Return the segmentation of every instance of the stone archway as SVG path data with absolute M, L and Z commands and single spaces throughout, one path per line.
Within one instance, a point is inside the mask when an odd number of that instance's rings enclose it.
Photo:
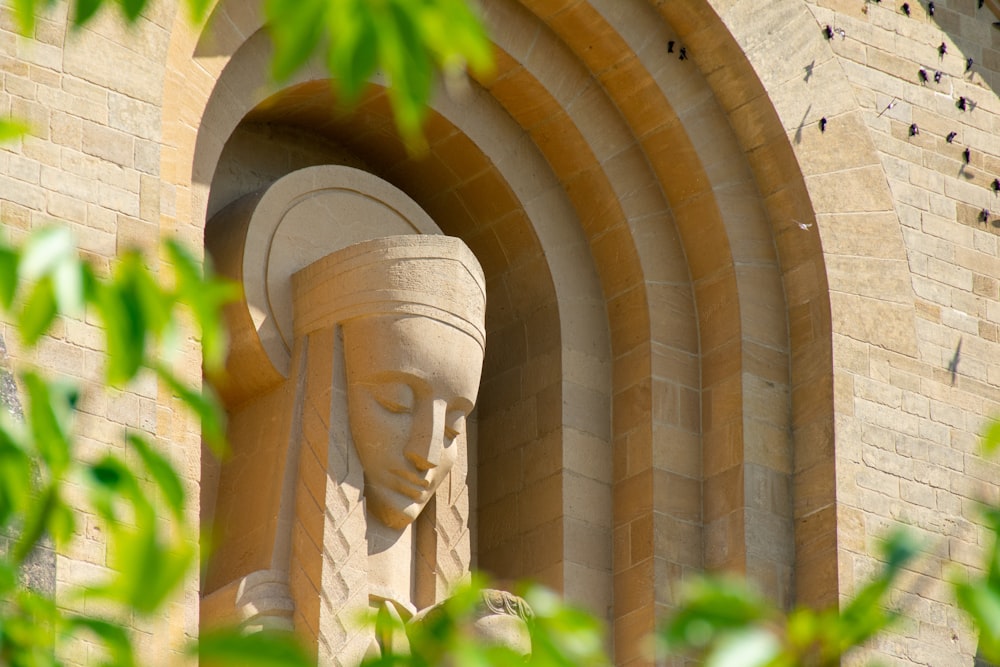
M 327 136 L 360 137 L 371 167 L 405 187 L 448 232 L 467 238 L 486 268 L 491 307 L 488 312 L 490 343 L 479 414 L 481 466 L 510 466 L 501 486 L 480 483 L 481 516 L 489 516 L 491 502 L 501 516 L 515 517 L 514 530 L 504 533 L 505 518 L 480 530 L 480 561 L 500 575 L 517 576 L 529 573 L 556 587 L 564 586 L 562 541 L 564 504 L 559 500 L 565 486 L 593 504 L 576 510 L 596 523 L 604 512 L 608 517 L 601 530 L 609 536 L 594 543 L 590 555 L 574 549 L 574 556 L 604 570 L 605 585 L 588 587 L 601 609 L 610 598 L 610 486 L 581 475 L 574 480 L 563 474 L 562 443 L 568 440 L 591 476 L 610 476 L 610 408 L 605 386 L 608 371 L 601 331 L 603 303 L 587 295 L 588 285 L 596 284 L 578 258 L 586 256 L 558 190 L 546 184 L 544 163 L 535 172 L 523 170 L 532 159 L 527 140 L 503 142 L 496 134 L 505 117 L 487 96 L 475 111 L 459 117 L 472 127 L 459 131 L 442 117 L 428 132 L 433 153 L 423 160 L 394 164 L 381 158 L 385 155 L 405 155 L 402 150 L 379 152 L 378 147 L 397 141 L 391 133 L 371 129 L 390 127 L 386 102 L 378 93 L 367 100 L 338 128 L 326 113 L 325 83 L 304 81 L 281 94 L 258 102 L 258 109 L 246 117 L 249 123 L 274 125 L 277 117 L 283 125 Z M 490 128 L 489 139 L 497 150 L 524 152 L 515 164 L 523 172 L 514 184 L 489 158 L 466 136 Z M 561 300 L 547 296 L 547 263 L 559 264 L 563 290 L 572 290 Z M 549 250 L 542 252 L 526 219 L 546 215 Z M 464 159 L 465 181 L 432 154 L 448 152 Z M 574 412 L 563 415 L 562 393 L 573 394 Z M 563 316 L 574 325 L 569 334 L 559 336 Z M 560 365 L 568 358 L 573 371 L 560 379 Z M 224 115 L 222 128 L 235 126 L 242 119 Z M 221 125 L 206 121 L 201 127 L 210 134 Z M 205 210 L 215 210 L 210 197 Z M 209 138 L 201 146 L 213 146 Z
M 323 112 L 334 103 L 318 72 L 308 73 L 272 98 L 260 73 L 268 53 L 259 16 L 233 2 L 218 6 L 215 39 L 176 38 L 177 72 L 189 72 L 195 83 L 177 112 L 180 150 L 193 165 L 191 182 L 178 184 L 184 209 L 196 221 L 209 209 L 208 187 L 226 139 L 244 118 L 273 126 L 277 122 L 326 133 L 416 198 L 443 225 L 465 234 L 485 265 L 521 267 L 523 278 L 499 279 L 507 298 L 533 295 L 527 288 L 547 274 L 553 297 L 507 308 L 531 319 L 494 321 L 510 342 L 504 351 L 529 364 L 497 367 L 496 425 L 523 424 L 523 415 L 560 414 L 558 436 L 536 431 L 517 446 L 518 456 L 496 457 L 498 490 L 481 483 L 481 559 L 505 574 L 535 574 L 602 611 L 615 622 L 621 663 L 637 657 L 625 650 L 673 600 L 677 581 L 707 566 L 743 569 L 781 601 L 795 596 L 804 601 L 830 601 L 837 593 L 831 333 L 827 270 L 820 247 L 834 203 L 823 194 L 853 159 L 860 170 L 846 177 L 873 177 L 863 154 L 824 164 L 813 136 L 796 145 L 794 110 L 779 92 L 796 81 L 760 66 L 778 47 L 756 38 L 746 2 L 717 14 L 708 3 L 581 2 L 495 2 L 484 5 L 498 49 L 499 72 L 463 101 L 438 100 L 428 131 L 432 149 L 422 162 L 406 157 L 391 132 L 387 106 L 376 90 L 352 114 Z M 504 518 L 539 503 L 559 510 L 535 524 Z M 539 390 L 528 403 L 509 388 L 528 376 Z M 795 0 L 780 9 L 802 25 L 809 17 Z M 681 62 L 665 45 L 685 46 L 691 58 Z M 849 109 L 837 128 L 851 128 Z M 830 86 L 845 85 L 832 71 Z

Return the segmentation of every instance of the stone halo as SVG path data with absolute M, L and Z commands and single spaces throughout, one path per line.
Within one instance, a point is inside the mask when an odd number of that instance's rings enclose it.
M 227 318 L 232 338 L 230 358 L 227 402 L 239 400 L 247 390 L 260 390 L 289 376 L 294 337 L 291 276 L 310 264 L 346 246 L 384 236 L 416 234 L 443 234 L 428 214 L 402 190 L 369 172 L 342 165 L 320 165 L 293 171 L 263 189 L 236 200 L 213 217 L 206 229 L 206 246 L 213 257 L 220 273 L 237 281 L 243 289 L 243 300 L 228 309 Z

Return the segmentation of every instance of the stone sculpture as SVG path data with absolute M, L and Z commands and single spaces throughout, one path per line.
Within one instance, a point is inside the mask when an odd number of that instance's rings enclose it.
M 414 524 L 444 482 L 450 481 L 452 469 L 465 447 L 465 423 L 477 396 L 484 349 L 485 284 L 477 261 L 459 239 L 437 235 L 412 235 L 381 238 L 351 246 L 317 261 L 294 276 L 295 338 L 302 339 L 337 329 L 344 360 L 344 388 L 332 387 L 333 391 L 346 391 L 348 429 L 333 430 L 330 445 L 335 454 L 330 471 L 338 488 L 337 499 L 326 508 L 341 544 L 355 542 L 361 526 L 347 519 L 357 514 L 356 502 L 364 501 L 366 553 L 347 553 L 330 567 L 335 572 L 364 565 L 366 600 L 358 600 L 348 586 L 334 597 L 350 601 L 335 624 L 337 632 L 350 637 L 349 608 L 387 603 L 405 620 L 421 607 L 439 600 L 437 577 L 452 570 L 454 580 L 464 574 L 461 564 L 438 548 L 467 538 L 467 527 L 450 519 L 451 489 L 433 505 L 443 516 L 428 517 L 422 537 Z M 307 404 L 330 391 L 319 385 L 305 388 Z
M 482 271 L 471 251 L 458 239 L 446 237 L 411 199 L 374 176 L 343 167 L 318 167 L 294 173 L 222 211 L 210 225 L 206 241 L 221 269 L 243 282 L 245 299 L 227 313 L 235 342 L 229 363 L 230 382 L 224 389 L 234 456 L 220 472 L 216 502 L 209 494 L 203 508 L 230 528 L 203 583 L 202 626 L 234 620 L 249 628 L 292 628 L 315 648 L 320 665 L 355 665 L 374 647 L 372 633 L 358 626 L 359 614 L 375 607 L 406 620 L 442 601 L 469 570 L 467 421 L 477 396 L 485 343 L 485 285 Z M 317 216 L 325 212 L 352 219 L 339 235 Z M 388 234 L 361 240 L 368 228 Z M 326 254 L 307 241 L 321 238 Z

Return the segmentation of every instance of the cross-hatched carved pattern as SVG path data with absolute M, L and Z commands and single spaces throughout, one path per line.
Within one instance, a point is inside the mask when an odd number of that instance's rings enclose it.
M 324 333 L 322 344 L 333 354 L 328 367 L 330 374 L 322 385 L 329 389 L 316 404 L 316 411 L 326 416 L 325 423 L 332 426 L 309 437 L 318 452 L 322 452 L 328 467 L 324 520 L 322 583 L 320 613 L 320 664 L 352 666 L 358 664 L 371 642 L 371 634 L 361 627 L 358 621 L 368 604 L 366 519 L 362 500 L 363 472 L 350 439 L 345 417 L 347 407 L 340 338 L 330 329 Z
M 439 602 L 468 574 L 470 561 L 470 540 L 468 528 L 468 516 L 469 512 L 468 489 L 463 478 L 452 480 L 448 502 L 444 502 L 445 496 L 439 491 L 438 500 L 435 504 L 436 526 L 436 597 Z
M 370 635 L 359 626 L 358 619 L 368 605 L 366 525 L 360 491 L 360 479 L 355 480 L 350 477 L 361 477 L 360 466 L 339 485 L 329 484 L 327 492 L 327 506 L 324 536 L 323 563 L 323 583 L 321 595 L 321 639 L 333 660 L 333 665 L 357 665 L 371 641 Z

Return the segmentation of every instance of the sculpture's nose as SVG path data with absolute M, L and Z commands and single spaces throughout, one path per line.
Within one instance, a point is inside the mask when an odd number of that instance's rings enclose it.
M 431 470 L 440 464 L 444 445 L 444 434 L 447 405 L 443 400 L 433 400 L 423 414 L 418 413 L 414 415 L 414 423 L 410 438 L 404 453 L 406 457 L 418 470 L 423 471 Z

